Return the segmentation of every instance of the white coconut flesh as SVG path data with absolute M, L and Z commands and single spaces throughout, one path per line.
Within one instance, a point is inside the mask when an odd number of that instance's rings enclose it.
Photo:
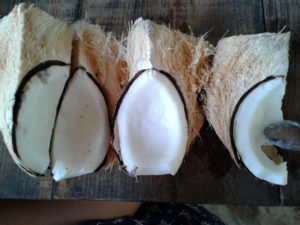
M 185 155 L 188 136 L 188 127 L 183 100 L 175 86 L 167 76 L 155 70 L 148 70 L 137 76 L 123 97 L 119 107 L 115 124 L 118 130 L 119 145 L 123 162 L 126 169 L 131 175 L 150 175 L 175 174 L 180 166 Z
M 56 115 L 57 106 L 61 95 L 63 91 L 64 85 L 69 75 L 69 66 L 59 66 L 53 65 L 44 70 L 40 71 L 29 79 L 23 88 L 24 92 L 21 97 L 21 101 L 15 128 L 15 137 L 17 152 L 20 158 L 30 169 L 39 174 L 44 174 L 49 165 L 50 159 L 49 149 L 52 132 Z
M 108 113 L 106 102 L 104 97 L 98 86 L 87 74 L 83 69 L 78 69 L 74 74 L 69 83 L 63 97 L 57 119 L 53 136 L 51 153 L 52 159 L 52 169 L 53 177 L 56 181 L 93 172 L 98 168 L 104 159 L 109 146 L 110 131 Z
M 258 178 L 265 180 L 274 184 L 283 185 L 287 184 L 287 172 L 286 163 L 284 162 L 277 164 L 270 160 L 266 154 L 262 150 L 262 146 L 270 145 L 264 135 L 263 131 L 265 127 L 274 122 L 283 120 L 283 114 L 281 109 L 282 101 L 285 91 L 285 77 L 277 77 L 261 83 L 248 94 L 241 103 L 238 108 L 234 118 L 233 131 L 233 137 L 236 148 L 240 155 L 243 162 L 249 170 L 251 172 Z

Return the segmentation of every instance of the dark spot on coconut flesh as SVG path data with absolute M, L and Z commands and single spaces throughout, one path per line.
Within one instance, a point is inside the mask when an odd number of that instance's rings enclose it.
M 24 127 L 23 130 L 24 133 L 28 133 L 28 131 L 26 127 Z
M 47 79 L 47 78 L 50 74 L 49 73 L 47 70 L 43 70 L 43 71 L 38 72 L 36 75 L 45 86 L 48 82 Z
M 24 87 L 22 91 L 22 94 L 23 94 L 29 89 L 28 85 Z M 22 96 L 22 97 L 23 97 L 24 96 Z

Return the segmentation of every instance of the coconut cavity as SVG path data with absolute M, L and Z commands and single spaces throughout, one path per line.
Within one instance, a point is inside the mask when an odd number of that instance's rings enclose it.
M 185 104 L 182 95 L 173 79 L 168 75 L 156 70 L 146 70 L 136 75 L 136 76 L 129 85 L 121 98 L 115 122 L 115 128 L 118 132 L 119 144 L 123 162 L 126 169 L 131 175 L 150 175 L 175 174 L 180 166 L 184 156 L 188 137 L 187 118 Z
M 285 91 L 285 82 L 284 77 L 272 77 L 260 83 L 251 89 L 245 95 L 238 105 L 232 119 L 232 133 L 233 135 L 232 144 L 237 150 L 243 162 L 250 171 L 257 177 L 272 183 L 283 185 L 287 183 L 287 172 L 286 163 L 282 163 L 272 147 L 268 147 L 269 143 L 263 133 L 265 127 L 275 122 L 283 120 L 283 114 L 281 110 L 282 101 Z
M 45 173 L 50 164 L 52 168 L 53 177 L 56 181 L 93 172 L 100 166 L 106 155 L 110 141 L 110 130 L 108 110 L 105 99 L 97 82 L 92 75 L 88 73 L 82 68 L 76 69 L 75 73 L 70 75 L 70 66 L 58 61 L 50 61 L 41 64 L 28 73 L 23 80 L 17 93 L 14 116 L 15 114 L 16 119 L 14 129 L 15 151 L 22 161 L 30 170 L 37 174 L 41 174 Z
M 14 107 L 14 123 L 13 136 L 14 150 L 26 167 L 37 174 L 44 174 L 51 164 L 53 176 L 55 180 L 60 180 L 93 172 L 98 168 L 103 161 L 107 152 L 110 140 L 110 131 L 108 111 L 105 99 L 98 85 L 92 76 L 83 69 L 79 68 L 70 78 L 70 66 L 60 62 L 54 61 L 50 61 L 42 64 L 30 71 L 23 81 L 16 95 L 16 103 Z
M 49 65 L 49 67 L 37 72 L 36 74 L 34 70 L 29 74 L 26 80 L 20 87 L 17 93 L 17 104 L 15 104 L 15 115 L 16 115 L 13 132 L 15 150 L 24 164 L 36 173 L 41 174 L 45 173 L 50 163 L 49 149 L 52 132 L 57 111 L 57 106 L 61 95 L 63 91 L 64 85 L 69 75 L 69 66 L 55 65 Z
M 71 78 L 66 86 L 65 91 L 58 114 L 53 136 L 52 147 L 51 151 L 52 155 L 52 169 L 53 177 L 56 181 L 93 172 L 98 168 L 104 159 L 109 146 L 110 136 L 110 131 L 108 113 L 106 102 L 100 88 L 92 78 L 84 69 L 78 69 Z

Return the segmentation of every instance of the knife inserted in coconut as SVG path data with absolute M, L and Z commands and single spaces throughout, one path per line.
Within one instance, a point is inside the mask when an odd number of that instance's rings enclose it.
M 294 121 L 286 120 L 284 121 L 277 122 L 271 124 L 264 129 L 264 134 L 269 142 L 276 146 L 287 150 L 300 151 L 300 123 Z

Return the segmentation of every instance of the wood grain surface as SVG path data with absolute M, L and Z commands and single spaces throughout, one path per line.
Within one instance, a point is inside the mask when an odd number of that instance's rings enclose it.
M 300 188 L 300 154 L 291 153 L 286 155 L 290 168 L 289 184 L 284 187 L 278 187 L 257 179 L 246 171 L 237 169 L 226 150 L 211 128 L 206 124 L 193 145 L 190 152 L 176 176 L 148 176 L 136 178 L 129 177 L 118 169 L 117 164 L 111 171 L 99 171 L 95 173 L 59 182 L 53 182 L 49 176 L 35 179 L 28 176 L 18 169 L 10 157 L 2 141 L 0 147 L 0 199 L 90 199 L 137 201 L 160 201 L 191 202 L 246 205 L 300 205 L 300 195 L 298 195 Z M 295 0 L 286 1 L 282 0 L 209 0 L 184 0 L 180 1 L 162 0 L 145 1 L 111 0 L 63 1 L 53 0 L 39 1 L 26 1 L 32 3 L 53 15 L 69 23 L 82 19 L 98 24 L 104 27 L 106 31 L 111 31 L 120 36 L 128 31 L 129 23 L 139 17 L 147 18 L 159 23 L 169 24 L 173 28 L 197 35 L 207 34 L 207 40 L 214 44 L 222 37 L 237 34 L 248 34 L 269 31 L 279 32 L 286 25 L 285 31 L 292 31 L 291 56 L 287 92 L 284 102 L 284 113 L 286 118 L 300 120 L 300 39 L 300 22 L 297 15 L 299 11 L 300 4 Z M 2 0 L 0 6 L 0 16 L 6 15 L 18 1 Z

